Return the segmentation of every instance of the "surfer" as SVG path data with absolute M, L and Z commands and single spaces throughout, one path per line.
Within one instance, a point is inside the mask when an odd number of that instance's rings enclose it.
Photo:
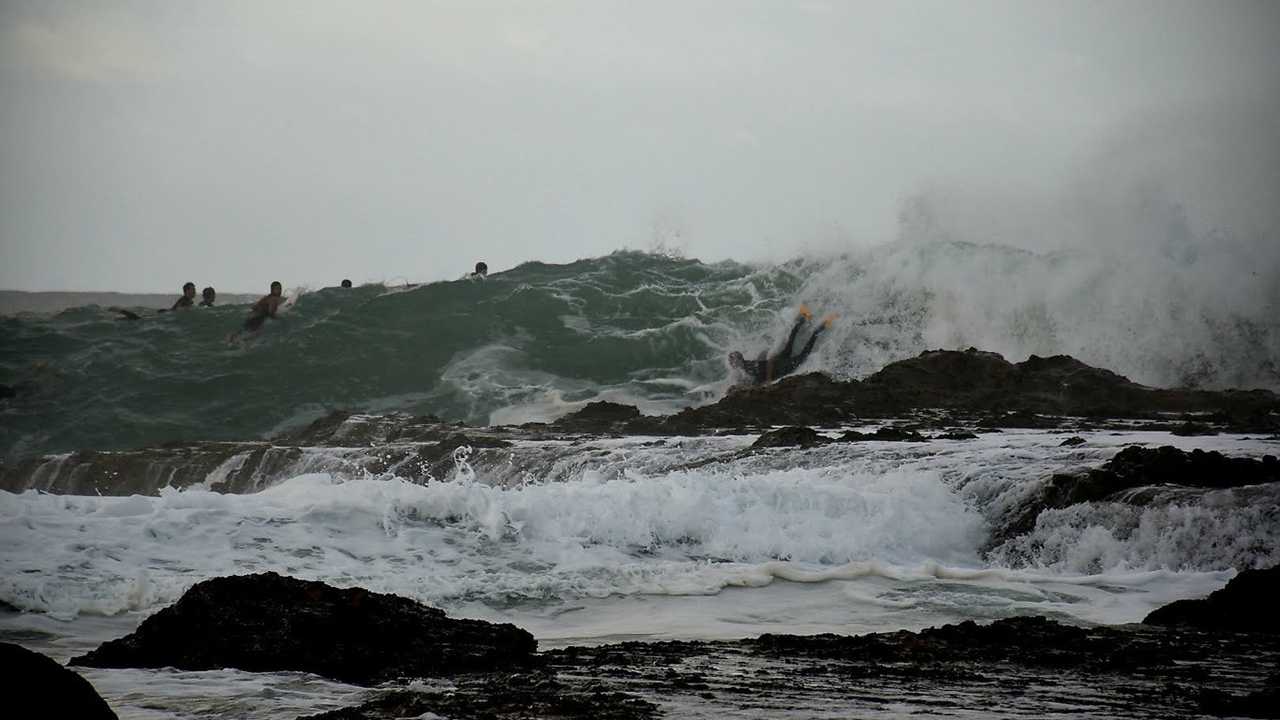
M 194 306 L 194 300 L 196 292 L 196 288 L 193 282 L 188 282 L 183 285 L 183 295 L 175 302 L 169 311 L 176 311 L 184 309 L 188 309 Z
M 795 371 L 809 356 L 818 338 L 831 324 L 834 319 L 833 315 L 827 316 L 811 335 L 808 341 L 799 354 L 792 356 L 792 350 L 800 329 L 811 321 L 813 313 L 804 305 L 800 305 L 798 316 L 783 349 L 776 355 L 767 358 L 764 352 L 757 360 L 747 361 L 739 351 L 732 351 L 729 356 L 730 365 L 747 377 L 750 384 L 763 384 L 778 379 Z
M 199 303 L 199 307 L 212 307 L 215 305 L 216 297 L 216 290 L 210 286 L 203 289 L 201 302 Z
M 270 293 L 257 301 L 252 307 L 249 315 L 244 324 L 244 331 L 255 332 L 260 329 L 267 318 L 274 318 L 280 305 L 286 300 L 282 295 L 282 286 L 280 282 L 274 280 L 270 286 Z

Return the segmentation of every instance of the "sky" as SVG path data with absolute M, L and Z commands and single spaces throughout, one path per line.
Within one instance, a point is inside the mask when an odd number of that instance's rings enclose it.
M 184 281 L 253 293 L 278 278 L 288 287 L 456 278 L 482 259 L 496 272 L 530 259 L 560 262 L 626 249 L 673 251 L 707 260 L 771 261 L 895 241 L 921 204 L 990 240 L 1042 248 L 1079 241 L 1092 226 L 1079 220 L 1115 199 L 1158 195 L 1185 213 L 1195 234 L 1280 237 L 1280 2 L 1258 1 L 880 2 L 325 2 L 59 2 L 0 2 L 0 289 L 174 292 Z

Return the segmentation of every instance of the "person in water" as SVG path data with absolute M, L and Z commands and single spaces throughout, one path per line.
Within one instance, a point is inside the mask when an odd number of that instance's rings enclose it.
M 482 261 L 476 263 L 474 272 L 468 275 L 468 278 L 473 279 L 480 279 L 482 280 L 486 278 L 488 273 L 488 267 L 486 263 Z
M 765 384 L 789 374 L 801 366 L 811 353 L 818 338 L 832 323 L 834 316 L 827 316 L 813 332 L 799 354 L 792 356 L 792 350 L 800 329 L 811 321 L 812 315 L 807 306 L 801 305 L 797 318 L 784 347 L 777 355 L 767 358 L 763 352 L 758 360 L 746 360 L 741 352 L 735 351 L 729 354 L 730 366 L 746 376 L 750 384 Z
M 352 288 L 352 281 L 349 279 L 342 279 L 340 286 L 345 289 Z
M 199 303 L 199 307 L 212 307 L 215 305 L 216 297 L 216 292 L 214 288 L 210 286 L 203 289 L 201 302 Z
M 183 309 L 189 309 L 194 306 L 194 300 L 196 292 L 196 288 L 194 282 L 188 282 L 183 285 L 183 295 L 175 302 L 169 311 L 175 311 Z
M 267 318 L 274 318 L 280 305 L 285 299 L 282 295 L 282 286 L 280 282 L 274 280 L 270 286 L 270 293 L 259 300 L 250 308 L 250 313 L 244 324 L 244 330 L 254 332 L 261 328 Z

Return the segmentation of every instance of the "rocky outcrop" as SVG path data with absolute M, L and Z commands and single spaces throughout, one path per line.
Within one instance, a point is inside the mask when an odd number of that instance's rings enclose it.
M 828 444 L 834 441 L 809 427 L 789 426 L 762 434 L 750 447 L 755 448 L 788 447 L 800 447 L 805 448 Z
M 1018 617 L 982 624 L 966 622 L 913 632 L 906 631 L 856 636 L 831 635 L 764 635 L 755 639 L 716 642 L 674 641 L 563 648 L 544 654 L 548 667 L 564 676 L 599 678 L 648 699 L 659 699 L 676 717 L 683 708 L 696 708 L 706 715 L 797 716 L 869 716 L 891 705 L 895 714 L 1005 716 L 1197 718 L 1217 708 L 1256 708 L 1272 686 L 1266 675 L 1280 658 L 1280 637 L 1258 633 L 1235 636 L 1226 644 L 1192 631 L 1123 627 L 1075 627 L 1040 617 Z M 1067 708 L 1058 715 L 1046 708 Z
M 87 680 L 48 657 L 14 644 L 0 642 L 0 667 L 4 668 L 2 685 L 4 691 L 0 704 L 7 718 L 73 718 L 87 720 L 114 720 L 117 716 Z
M 196 584 L 175 604 L 147 618 L 135 632 L 74 659 L 71 664 L 96 667 L 137 668 L 174 667 L 187 670 L 204 670 L 229 667 L 250 671 L 303 671 L 350 683 L 368 685 L 404 677 L 431 677 L 525 666 L 531 663 L 537 645 L 529 633 L 512 625 L 446 618 L 444 612 L 398 596 L 374 593 L 359 588 L 340 589 L 324 584 L 267 573 L 217 578 Z
M 873 433 L 863 433 L 856 431 L 847 431 L 838 438 L 842 442 L 883 441 L 894 442 L 925 442 L 929 439 L 917 432 L 908 429 L 893 427 L 883 427 L 878 429 Z
M 1200 600 L 1180 600 L 1159 608 L 1148 615 L 1142 623 L 1150 625 L 1188 627 L 1206 630 L 1224 630 L 1242 632 L 1280 633 L 1280 615 L 1277 611 L 1277 600 L 1280 596 L 1280 566 L 1262 570 L 1245 570 L 1232 579 L 1225 587 Z
M 1204 489 L 1220 489 L 1280 481 L 1280 464 L 1274 456 L 1266 455 L 1261 460 L 1224 456 L 1216 451 L 1206 452 L 1198 449 L 1187 452 L 1168 446 L 1153 449 L 1131 446 L 1122 450 L 1101 467 L 1073 473 L 1062 473 L 1051 476 L 1037 492 L 999 523 L 992 537 L 996 542 L 1030 531 L 1035 525 L 1036 519 L 1043 510 L 1064 508 L 1080 503 L 1117 499 L 1121 493 L 1146 486 L 1167 485 Z M 1125 498 L 1132 502 L 1141 502 L 1144 496 L 1136 493 Z

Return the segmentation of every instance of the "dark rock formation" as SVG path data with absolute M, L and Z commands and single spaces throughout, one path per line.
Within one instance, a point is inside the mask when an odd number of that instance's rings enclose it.
M 1232 579 L 1225 587 L 1200 600 L 1179 600 L 1155 610 L 1143 620 L 1144 624 L 1153 625 L 1191 627 L 1208 630 L 1223 630 L 1246 632 L 1280 633 L 1280 614 L 1278 602 L 1280 595 L 1280 566 L 1263 570 L 1245 570 Z
M 754 428 L 779 425 L 834 425 L 844 423 L 856 418 L 855 410 L 857 381 L 838 381 L 817 373 L 786 377 L 774 384 L 733 388 L 722 400 L 710 405 L 687 409 L 661 420 L 660 427 L 662 431 L 675 434 L 694 433 L 716 428 Z
M 175 604 L 147 618 L 133 634 L 106 643 L 71 663 L 84 666 L 150 668 L 170 666 L 193 671 L 230 667 L 251 671 L 303 671 L 354 684 L 373 684 L 404 677 L 432 677 L 529 665 L 537 644 L 529 633 L 510 624 L 498 625 L 481 621 L 450 619 L 441 611 L 398 596 L 374 593 L 358 588 L 342 590 L 327 585 L 269 574 L 223 577 L 197 583 Z
M 1261 460 L 1226 457 L 1216 451 L 1206 452 L 1196 449 L 1188 453 L 1170 446 L 1153 449 L 1131 446 L 1122 450 L 1101 467 L 1077 473 L 1054 474 L 1037 493 L 1011 516 L 1003 520 L 994 535 L 996 541 L 1030 531 L 1035 525 L 1036 518 L 1043 510 L 1063 508 L 1079 503 L 1116 499 L 1119 493 L 1141 487 L 1164 484 L 1203 489 L 1220 489 L 1280 481 L 1280 464 L 1274 456 L 1266 455 Z
M 753 443 L 752 448 L 783 447 L 799 447 L 806 448 L 832 443 L 831 439 L 820 434 L 813 428 L 790 426 L 764 433 Z
M 550 425 L 553 429 L 565 432 L 609 433 L 622 431 L 627 424 L 638 420 L 642 417 L 638 409 L 633 406 L 601 401 L 590 403 L 574 413 L 560 418 Z
M 1178 436 L 1190 437 L 1197 436 L 1210 436 L 1219 434 L 1219 431 L 1203 423 L 1188 421 L 1174 427 L 1170 430 L 1171 434 Z
M 45 656 L 10 643 L 0 643 L 0 667 L 4 667 L 4 678 L 0 685 L 4 690 L 0 706 L 4 708 L 4 716 L 14 718 L 73 718 L 86 720 L 115 719 L 116 715 L 86 679 Z
M 554 718 L 560 720 L 642 720 L 658 716 L 656 706 L 649 702 L 621 692 L 603 690 L 595 683 L 567 683 L 549 674 L 548 673 L 501 674 L 460 679 L 451 691 L 397 690 L 389 691 L 359 706 L 308 716 L 305 720 L 394 720 L 424 716 L 428 713 L 446 718 L 483 718 L 487 720 L 525 720 L 529 718 Z
M 879 441 L 904 442 L 927 442 L 929 439 L 917 432 L 907 429 L 892 427 L 881 427 L 874 433 L 863 433 L 856 431 L 847 431 L 839 437 L 839 441 L 844 442 Z
M 1059 445 L 1059 447 L 1072 447 L 1082 445 L 1087 442 L 1083 437 L 1077 436 L 1073 436 L 1062 441 Z
M 977 439 L 979 436 L 973 432 L 962 430 L 952 430 L 938 435 L 933 439 L 952 440 L 968 440 Z
M 985 626 L 968 622 L 915 632 L 894 632 L 852 637 L 827 634 L 814 636 L 766 635 L 750 640 L 710 642 L 675 641 L 564 648 L 543 654 L 548 667 L 564 677 L 594 677 L 647 699 L 660 700 L 674 718 L 690 708 L 689 716 L 825 716 L 858 717 L 879 714 L 890 704 L 897 715 L 1084 717 L 1200 718 L 1210 699 L 1246 703 L 1267 698 L 1268 674 L 1280 659 L 1280 637 L 1258 633 L 1233 636 L 1229 643 L 1193 631 L 1124 627 L 1074 627 L 1039 617 L 1002 619 Z M 1261 693 L 1239 696 L 1261 687 Z

